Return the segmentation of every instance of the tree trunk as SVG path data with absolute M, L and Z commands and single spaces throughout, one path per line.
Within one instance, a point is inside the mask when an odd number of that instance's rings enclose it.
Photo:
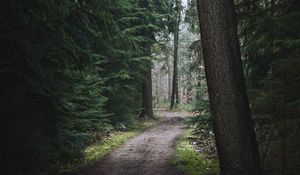
M 203 73 L 204 75 L 204 70 L 202 70 L 203 63 L 202 59 L 203 60 L 202 50 L 201 50 L 195 54 L 196 58 L 197 66 L 196 72 L 197 76 L 196 75 L 197 82 L 196 89 L 197 87 L 196 95 L 195 99 L 197 100 L 201 100 L 203 95 L 201 91 L 203 85 L 202 82 L 204 78 Z M 198 46 L 201 47 L 203 46 Z
M 187 83 L 186 81 L 187 87 L 186 89 L 187 93 L 186 91 L 187 97 L 187 102 L 191 102 L 192 100 L 192 71 L 189 71 L 187 78 Z
M 179 34 L 180 16 L 180 8 L 178 8 L 178 15 L 176 20 L 176 24 L 174 34 L 174 52 L 173 69 L 173 76 L 172 87 L 171 100 L 171 104 L 170 109 L 172 110 L 174 107 L 174 103 L 178 104 L 179 103 L 178 86 L 178 64 L 177 66 L 178 60 L 178 52 Z
M 140 116 L 143 117 L 153 117 L 152 97 L 152 84 L 151 69 L 151 65 L 150 63 L 148 70 L 145 71 L 144 76 L 145 77 L 142 83 L 142 111 Z
M 251 118 L 249 105 L 242 68 L 239 44 L 237 34 L 236 18 L 233 0 L 198 0 L 198 7 L 200 23 L 205 68 L 212 115 L 215 136 L 218 152 L 221 171 L 221 175 L 256 175 L 260 174 L 260 162 L 256 139 Z
M 144 75 L 144 79 L 141 86 L 142 90 L 142 110 L 140 116 L 141 117 L 153 117 L 152 95 L 152 77 L 151 75 L 152 63 L 150 60 L 148 63 L 147 70 L 145 70 Z M 144 52 L 145 56 L 151 56 L 151 49 L 152 43 L 148 43 L 144 45 Z M 148 9 L 149 8 L 149 4 L 148 0 L 140 0 L 138 1 L 141 7 L 144 8 Z M 144 30 L 143 35 L 148 37 L 154 39 L 154 37 L 153 33 L 146 31 L 145 32 Z
M 172 85 L 172 78 L 171 75 L 172 77 L 171 73 L 172 74 L 171 70 L 171 66 L 172 62 L 171 64 L 172 60 L 171 62 L 171 57 L 166 58 L 168 59 L 168 65 L 167 63 L 168 67 L 168 101 L 172 100 L 171 99 Z
M 156 75 L 155 91 L 156 102 L 154 106 L 155 107 L 159 104 L 160 98 L 159 89 L 160 77 L 160 73 L 159 71 Z

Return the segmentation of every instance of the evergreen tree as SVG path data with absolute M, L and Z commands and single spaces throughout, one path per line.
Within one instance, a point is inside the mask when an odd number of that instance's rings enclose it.
M 140 108 L 140 101 L 135 100 L 142 95 L 138 89 L 144 76 L 143 72 L 149 67 L 150 53 L 145 54 L 144 46 L 155 42 L 155 38 L 143 35 L 143 31 L 148 31 L 152 35 L 156 32 L 165 30 L 167 14 L 170 10 L 166 1 L 152 1 L 149 5 L 153 10 L 142 8 L 138 2 L 131 0 L 100 0 L 52 1 L 34 0 L 18 1 L 12 0 L 1 2 L 0 8 L 1 30 L 1 65 L 0 70 L 1 82 L 6 82 L 1 88 L 1 117 L 3 116 L 3 125 L 5 137 L 5 164 L 9 174 L 58 174 L 65 166 L 82 158 L 83 150 L 87 145 L 95 140 L 96 136 L 129 124 L 134 120 L 137 114 L 136 109 Z

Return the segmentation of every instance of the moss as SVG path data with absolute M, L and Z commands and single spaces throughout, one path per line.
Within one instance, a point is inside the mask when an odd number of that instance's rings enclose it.
M 207 159 L 205 155 L 197 153 L 193 148 L 192 144 L 191 144 L 189 138 L 193 135 L 191 134 L 192 130 L 191 129 L 187 129 L 182 133 L 181 137 L 178 142 L 177 141 L 175 155 L 171 163 L 173 165 L 174 165 L 185 173 L 189 175 L 212 175 L 219 174 L 219 167 L 217 161 L 218 160 L 211 160 Z
M 86 148 L 84 152 L 85 153 L 84 160 L 87 164 L 92 162 L 101 158 L 107 154 L 115 148 L 116 148 L 123 144 L 125 141 L 134 136 L 139 132 L 136 130 L 137 131 L 119 132 L 115 133 L 109 138 L 96 143 Z
M 75 164 L 71 164 L 68 166 L 61 169 L 63 169 L 61 173 L 64 174 L 82 174 L 82 172 L 85 168 L 92 164 L 96 161 L 102 158 L 113 150 L 121 146 L 124 142 L 151 127 L 156 125 L 162 121 L 159 119 L 147 119 L 149 120 L 141 121 L 134 125 L 126 131 L 118 131 L 111 133 L 110 137 L 104 139 L 94 143 L 85 148 L 84 153 L 84 158 L 80 160 L 78 160 Z

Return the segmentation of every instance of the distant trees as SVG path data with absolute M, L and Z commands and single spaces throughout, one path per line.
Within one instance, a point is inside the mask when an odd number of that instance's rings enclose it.
M 179 32 L 180 28 L 179 30 L 181 19 L 181 0 L 176 0 L 176 4 L 175 9 L 176 12 L 174 18 L 174 51 L 173 58 L 174 56 L 173 63 L 173 76 L 172 83 L 171 100 L 171 104 L 170 109 L 172 110 L 174 107 L 174 105 L 179 103 L 179 99 L 178 84 L 178 58 Z
M 239 44 L 237 33 L 236 19 L 234 5 L 233 1 L 229 0 L 212 1 L 210 0 L 198 0 L 198 6 L 201 34 L 205 68 L 212 115 L 213 124 L 221 170 L 221 175 L 256 175 L 260 174 L 260 162 L 256 140 L 252 122 L 243 74 Z

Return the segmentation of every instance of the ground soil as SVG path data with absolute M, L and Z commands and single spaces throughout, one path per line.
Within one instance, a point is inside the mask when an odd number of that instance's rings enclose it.
M 183 173 L 178 170 L 174 167 L 170 165 L 170 161 L 174 154 L 175 144 L 184 126 L 182 118 L 186 116 L 185 114 L 181 113 L 163 111 L 159 111 L 159 115 L 164 117 L 164 121 L 160 124 L 154 127 L 127 141 L 119 148 L 113 151 L 108 155 L 91 166 L 86 173 L 88 175 L 182 175 Z

